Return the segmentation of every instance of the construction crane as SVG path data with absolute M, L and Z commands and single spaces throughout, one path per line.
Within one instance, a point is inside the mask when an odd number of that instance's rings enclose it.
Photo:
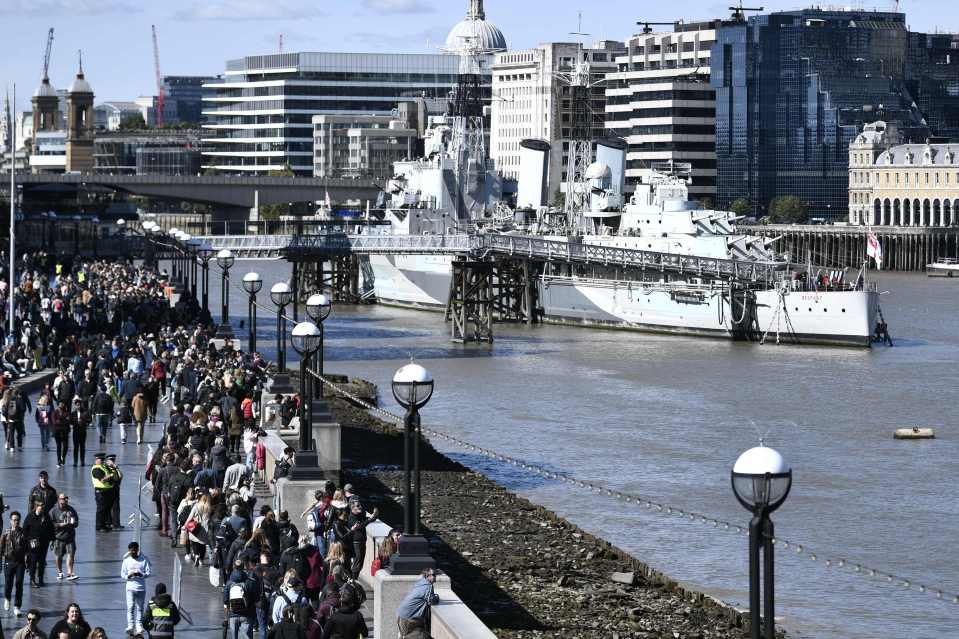
M 51 27 L 48 32 L 44 58 L 42 80 L 48 80 L 48 71 L 51 57 L 53 40 L 54 40 L 54 28 Z
M 155 69 L 155 75 L 157 91 L 156 126 L 163 126 L 164 101 L 165 97 L 161 74 L 158 42 L 156 29 L 155 25 L 151 25 L 152 33 L 153 48 Z
M 278 51 L 281 55 L 283 52 L 283 34 L 282 31 L 279 35 L 278 47 Z
M 653 31 L 652 26 L 674 26 L 675 23 L 671 22 L 658 22 L 640 21 L 635 24 L 643 26 L 642 35 L 651 34 Z
M 745 11 L 756 12 L 760 12 L 764 10 L 764 7 L 744 7 L 742 0 L 740 0 L 738 6 L 731 6 L 727 8 L 733 12 L 731 18 L 732 22 L 738 23 L 742 23 L 746 22 L 746 18 Z

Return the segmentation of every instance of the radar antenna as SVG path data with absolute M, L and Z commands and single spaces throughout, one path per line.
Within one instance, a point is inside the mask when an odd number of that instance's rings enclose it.
M 731 21 L 737 23 L 746 23 L 746 17 L 745 12 L 760 12 L 764 10 L 764 7 L 744 7 L 742 0 L 740 0 L 738 6 L 731 6 L 727 8 L 732 12 Z
M 672 22 L 660 22 L 640 21 L 635 24 L 644 26 L 643 27 L 641 34 L 647 35 L 653 33 L 652 26 L 673 26 L 676 24 Z

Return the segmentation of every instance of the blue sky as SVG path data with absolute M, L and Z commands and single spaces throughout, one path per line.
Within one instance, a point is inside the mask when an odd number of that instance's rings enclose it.
M 77 66 L 77 49 L 83 49 L 84 67 L 98 101 L 128 99 L 155 92 L 150 24 L 158 26 L 163 74 L 222 74 L 225 60 L 250 55 L 277 52 L 279 33 L 284 35 L 284 51 L 389 51 L 418 53 L 435 51 L 452 25 L 465 16 L 468 0 L 153 0 L 0 0 L 0 88 L 17 82 L 19 109 L 29 108 L 29 96 L 39 82 L 47 28 L 56 28 L 50 76 L 56 88 L 68 86 Z M 625 39 L 638 30 L 635 21 L 697 20 L 728 16 L 728 1 L 694 0 L 673 3 L 651 0 L 485 0 L 487 17 L 504 31 L 511 48 L 525 48 L 541 42 L 571 39 L 567 33 L 577 30 L 577 12 L 584 9 L 583 30 L 598 38 Z M 901 5 L 913 30 L 959 31 L 959 3 L 954 0 L 904 0 Z M 800 8 L 805 3 L 787 0 L 756 0 L 745 4 L 764 5 L 767 11 Z M 893 2 L 848 0 L 837 4 L 891 9 Z

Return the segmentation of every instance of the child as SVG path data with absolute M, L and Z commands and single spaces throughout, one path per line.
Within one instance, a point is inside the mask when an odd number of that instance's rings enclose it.
M 124 397 L 121 401 L 117 416 L 117 420 L 121 430 L 121 443 L 125 445 L 127 438 L 127 427 L 133 424 L 133 416 L 128 402 Z

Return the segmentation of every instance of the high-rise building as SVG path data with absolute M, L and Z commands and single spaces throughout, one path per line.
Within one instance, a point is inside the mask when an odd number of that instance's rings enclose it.
M 672 31 L 663 33 L 642 33 L 629 39 L 626 53 L 616 59 L 618 70 L 606 77 L 606 129 L 608 134 L 624 138 L 628 143 L 626 176 L 627 190 L 645 178 L 653 164 L 676 162 L 690 163 L 691 170 L 690 197 L 715 199 L 716 189 L 715 138 L 715 93 L 710 84 L 710 59 L 719 21 L 674 23 Z
M 881 120 L 896 128 L 906 141 L 923 141 L 931 133 L 907 87 L 907 45 L 909 38 L 903 13 L 848 9 L 805 9 L 750 17 L 747 21 L 722 22 L 711 60 L 711 84 L 716 93 L 716 153 L 718 176 L 718 203 L 723 206 L 743 197 L 760 216 L 766 213 L 773 198 L 794 195 L 806 203 L 810 215 L 835 219 L 846 217 L 848 209 L 849 146 L 867 123 Z
M 910 32 L 906 68 L 906 84 L 920 111 L 925 118 L 932 133 L 939 138 L 950 138 L 959 142 L 959 34 L 928 34 Z
M 164 124 L 200 124 L 205 122 L 206 118 L 203 114 L 203 97 L 213 96 L 213 91 L 207 87 L 211 82 L 216 82 L 218 78 L 213 76 L 163 76 L 162 80 L 164 89 L 164 109 L 163 120 Z
M 520 167 L 520 143 L 526 138 L 536 138 L 551 143 L 548 181 L 549 199 L 553 201 L 566 179 L 569 145 L 572 133 L 575 108 L 569 79 L 576 64 L 583 61 L 589 64 L 589 106 L 592 116 L 592 138 L 604 136 L 605 105 L 606 101 L 603 80 L 607 74 L 616 70 L 616 56 L 626 51 L 624 43 L 603 41 L 585 49 L 580 43 L 545 43 L 531 49 L 496 53 L 492 69 L 492 85 L 490 155 L 499 171 L 507 178 L 517 178 Z
M 436 54 L 315 53 L 290 53 L 245 58 L 228 62 L 224 81 L 207 85 L 215 95 L 204 99 L 207 122 L 202 127 L 211 134 L 205 141 L 203 169 L 253 174 L 288 169 L 299 175 L 313 175 L 313 115 L 390 115 L 400 102 L 425 97 L 435 113 L 444 111 L 447 95 L 456 81 L 459 62 L 457 56 Z

